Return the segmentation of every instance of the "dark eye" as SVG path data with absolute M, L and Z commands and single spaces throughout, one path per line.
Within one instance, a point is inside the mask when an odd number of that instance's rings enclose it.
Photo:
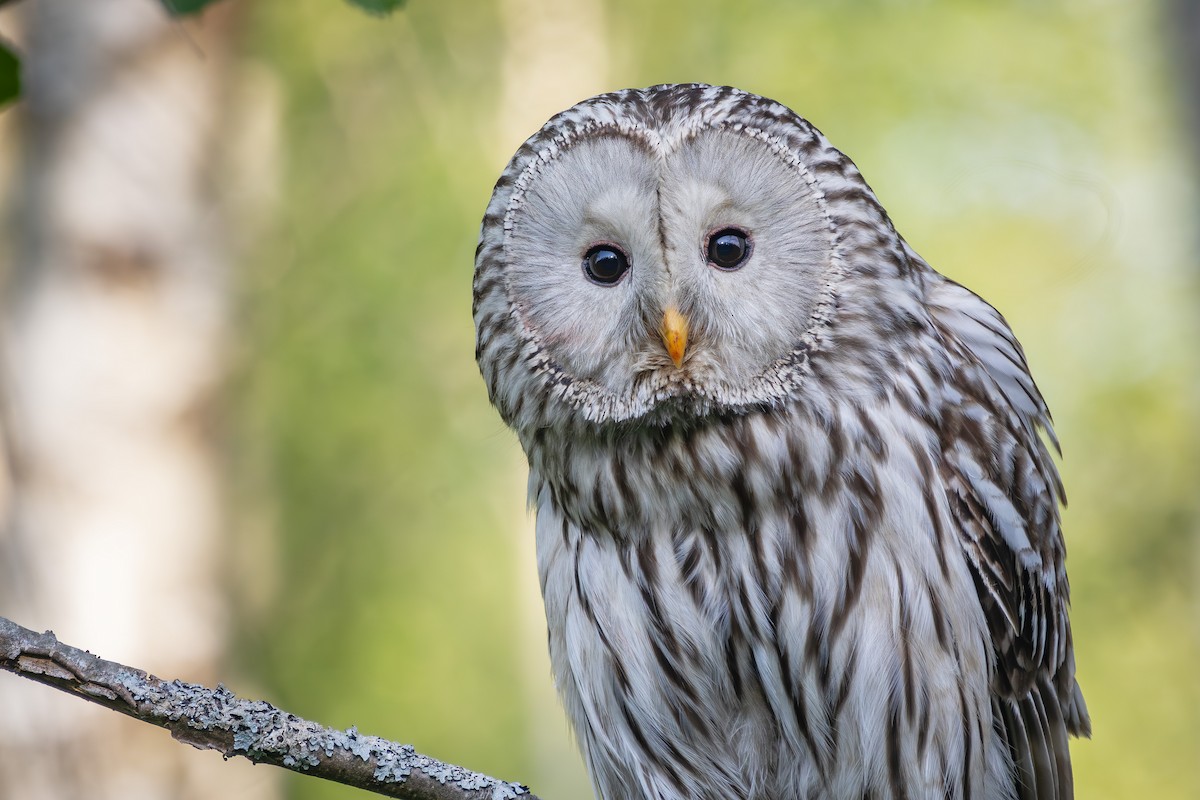
M 629 268 L 629 262 L 627 256 L 614 245 L 606 244 L 600 244 L 592 247 L 586 252 L 583 262 L 583 269 L 588 278 L 599 285 L 612 285 L 619 281 Z
M 736 269 L 742 265 L 750 254 L 751 246 L 746 234 L 739 229 L 727 228 L 714 233 L 709 239 L 707 247 L 707 255 L 709 262 L 720 269 L 729 270 Z

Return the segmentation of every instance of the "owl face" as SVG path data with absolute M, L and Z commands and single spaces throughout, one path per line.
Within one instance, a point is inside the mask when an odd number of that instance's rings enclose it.
M 522 394 L 548 392 L 594 420 L 630 420 L 680 402 L 708 410 L 773 402 L 794 389 L 797 366 L 830 315 L 842 269 L 838 227 L 826 198 L 828 183 L 813 167 L 831 169 L 862 184 L 853 166 L 807 123 L 779 104 L 723 86 L 659 86 L 592 98 L 554 118 L 519 151 L 499 181 L 484 223 L 476 271 L 476 314 L 480 364 L 496 405 L 508 419 L 527 403 Z

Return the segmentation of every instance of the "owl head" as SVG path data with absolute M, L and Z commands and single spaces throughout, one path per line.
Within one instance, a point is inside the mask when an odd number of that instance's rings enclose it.
M 498 181 L 484 219 L 476 264 L 474 299 L 478 360 L 493 402 L 519 434 L 569 421 L 589 425 L 630 422 L 660 424 L 788 402 L 812 380 L 816 353 L 836 351 L 835 334 L 874 335 L 880 305 L 891 315 L 916 307 L 906 249 L 857 169 L 810 124 L 779 103 L 732 88 L 690 84 L 621 91 L 591 98 L 554 117 L 519 149 Z M 842 356 L 843 365 L 827 364 L 834 383 L 865 367 Z M 856 300 L 855 282 L 869 284 L 868 298 Z

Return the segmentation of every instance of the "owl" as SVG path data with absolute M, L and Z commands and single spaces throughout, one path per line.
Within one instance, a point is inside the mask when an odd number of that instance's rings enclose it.
M 1090 722 L 1075 675 L 1059 509 L 1064 493 L 1049 446 L 1057 450 L 1049 413 L 1014 335 L 1000 313 L 972 292 L 936 272 L 904 241 L 854 164 L 808 122 L 776 102 L 731 87 L 664 85 L 596 96 L 556 115 L 520 148 L 499 178 L 483 219 L 474 279 L 477 360 L 492 402 L 525 449 L 553 674 L 599 798 L 605 800 L 1062 799 L 1074 796 L 1067 737 L 1090 734 Z

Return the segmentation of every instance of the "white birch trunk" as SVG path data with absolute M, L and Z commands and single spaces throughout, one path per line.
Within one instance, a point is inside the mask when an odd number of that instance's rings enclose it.
M 12 474 L 6 517 L 0 529 L 0 613 L 31 627 L 48 628 L 114 658 L 148 667 L 158 674 L 215 682 L 229 620 L 219 570 L 222 507 L 212 419 L 222 368 L 229 276 L 222 228 L 215 202 L 226 78 L 227 15 L 219 8 L 197 24 L 170 21 L 156 0 L 28 0 L 24 5 L 24 98 L 15 110 L 17 159 L 9 187 L 2 328 L 4 437 Z M 39 800 L 264 797 L 274 795 L 275 778 L 177 744 L 166 734 L 29 683 L 0 678 L 0 798 Z

